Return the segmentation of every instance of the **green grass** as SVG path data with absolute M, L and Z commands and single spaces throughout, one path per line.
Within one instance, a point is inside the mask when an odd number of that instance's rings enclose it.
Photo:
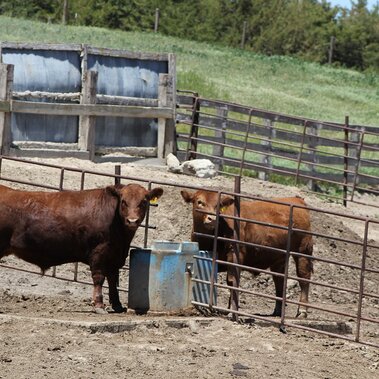
M 47 24 L 0 16 L 0 40 L 12 42 L 71 43 L 85 43 L 93 46 L 115 48 L 135 51 L 158 52 L 171 52 L 177 55 L 177 89 L 197 91 L 201 96 L 240 103 L 246 105 L 283 113 L 336 122 L 344 122 L 344 116 L 349 115 L 351 124 L 379 126 L 379 75 L 360 73 L 352 70 L 332 68 L 287 57 L 268 57 L 241 50 L 169 37 L 151 33 L 124 32 L 105 29 Z

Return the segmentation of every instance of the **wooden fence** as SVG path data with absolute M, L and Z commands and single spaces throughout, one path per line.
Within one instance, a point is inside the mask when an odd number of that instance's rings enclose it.
M 358 191 L 369 192 L 379 196 L 379 128 L 356 125 L 350 125 L 347 116 L 342 124 L 319 121 L 276 113 L 232 103 L 201 98 L 194 93 L 179 90 L 178 101 L 177 130 L 178 154 L 181 159 L 208 158 L 214 162 L 220 172 L 236 175 L 252 175 L 264 180 L 276 180 L 278 176 L 285 177 L 280 180 L 287 182 L 290 177 L 290 183 L 295 184 L 300 182 L 307 183 L 312 191 L 325 192 L 331 197 L 342 198 L 344 202 L 353 200 Z
M 95 155 L 115 151 L 142 156 L 157 156 L 162 158 L 175 149 L 175 107 L 176 99 L 175 56 L 171 54 L 140 53 L 111 49 L 99 49 L 85 45 L 62 45 L 2 43 L 0 47 L 0 56 L 3 60 L 14 61 L 16 65 L 8 64 L 0 64 L 0 136 L 1 154 L 23 156 L 33 155 L 52 156 L 70 155 L 93 159 Z M 43 141 L 44 135 L 37 140 L 28 134 L 33 127 L 38 131 L 42 129 L 38 121 L 46 123 L 45 128 L 50 139 Z M 17 122 L 17 115 L 23 115 L 19 132 Z M 25 137 L 23 141 L 14 141 L 14 135 Z M 120 146 L 120 139 L 133 141 Z M 63 67 L 58 73 L 53 64 Z M 69 133 L 74 140 L 64 140 Z M 125 93 L 136 93 L 138 96 L 126 96 Z M 144 146 L 145 140 L 154 141 Z M 68 122 L 56 124 L 63 119 Z M 58 91 L 62 86 L 66 86 L 63 91 Z M 113 140 L 107 140 L 112 133 Z M 66 85 L 66 81 L 71 81 L 71 85 Z M 118 143 L 113 147 L 111 141 Z M 28 72 L 32 71 L 32 80 Z

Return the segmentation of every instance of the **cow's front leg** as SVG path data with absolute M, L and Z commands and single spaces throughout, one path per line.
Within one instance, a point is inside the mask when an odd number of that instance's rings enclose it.
M 119 271 L 117 269 L 116 271 L 108 275 L 107 274 L 107 278 L 109 289 L 109 300 L 113 310 L 117 313 L 121 313 L 126 311 L 126 308 L 122 306 L 121 302 L 120 302 L 118 290 L 117 288 L 119 275 Z
M 239 287 L 240 277 L 240 269 L 234 266 L 228 265 L 227 270 L 227 282 L 228 286 L 232 287 L 237 288 Z M 232 312 L 232 321 L 238 321 L 238 316 L 237 312 L 239 307 L 239 290 L 230 289 L 229 308 L 236 312 Z M 230 263 L 239 263 L 238 255 L 238 249 L 235 243 L 230 243 L 226 250 L 228 250 L 227 255 L 227 261 Z
M 94 309 L 95 313 L 102 314 L 106 314 L 105 306 L 103 300 L 102 286 L 103 286 L 105 278 L 105 275 L 100 271 L 95 271 L 93 272 L 92 273 L 92 277 L 94 286 L 93 291 L 93 299 Z

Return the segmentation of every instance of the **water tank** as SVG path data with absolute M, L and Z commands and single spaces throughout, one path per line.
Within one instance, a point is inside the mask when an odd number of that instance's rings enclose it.
M 193 242 L 177 242 L 157 241 L 148 249 L 131 249 L 130 256 L 129 289 L 128 298 L 128 307 L 139 313 L 154 312 L 176 312 L 192 307 L 191 301 L 194 295 L 194 300 L 208 303 L 209 295 L 209 285 L 201 283 L 193 283 L 191 279 L 194 275 L 202 280 L 209 280 L 212 262 L 208 260 L 197 260 L 194 256 L 202 256 L 209 257 L 208 253 L 199 252 L 198 244 Z

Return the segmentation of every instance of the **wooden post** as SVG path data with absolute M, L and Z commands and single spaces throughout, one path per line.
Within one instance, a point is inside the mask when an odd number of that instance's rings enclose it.
M 268 140 L 262 140 L 261 143 L 262 148 L 266 150 L 266 152 L 271 153 L 272 153 L 272 139 L 275 138 L 276 134 L 276 130 L 274 128 L 274 123 L 270 120 L 265 118 L 264 123 L 266 127 L 267 127 L 269 131 L 268 136 Z M 260 161 L 262 163 L 268 168 L 272 168 L 272 160 L 270 155 L 265 155 L 263 152 Z M 265 181 L 269 180 L 269 173 L 266 171 L 259 171 L 258 174 L 258 178 L 261 180 Z
M 67 24 L 68 14 L 68 0 L 63 0 L 63 5 L 62 20 L 62 24 L 65 25 Z
M 79 123 L 79 131 L 78 146 L 79 150 L 84 150 L 89 152 L 89 159 L 93 160 L 95 155 L 95 126 L 96 118 L 93 116 L 80 116 Z M 82 83 L 81 104 L 96 104 L 97 83 L 98 73 L 95 71 L 87 71 L 84 75 Z
M 335 42 L 335 37 L 333 36 L 331 36 L 329 49 L 328 56 L 328 64 L 331 64 L 332 62 L 334 48 Z
M 226 140 L 227 118 L 228 112 L 228 108 L 224 106 L 224 107 L 217 108 L 216 113 L 218 118 L 217 121 L 217 128 L 215 132 L 215 136 L 218 142 L 225 144 Z M 223 170 L 223 168 L 224 146 L 220 145 L 213 145 L 213 155 L 216 157 L 215 162 L 216 170 L 221 171 Z
M 12 97 L 13 84 L 14 70 L 14 65 L 0 64 L 0 100 L 11 101 Z M 11 138 L 11 112 L 0 112 L 0 137 L 1 155 L 8 155 L 10 150 Z
M 243 24 L 243 28 L 241 42 L 241 49 L 244 49 L 246 36 L 247 22 L 248 21 L 244 21 Z
M 313 177 L 317 177 L 317 171 L 315 166 L 314 163 L 317 163 L 317 151 L 316 151 L 318 143 L 319 125 L 315 125 L 311 124 L 310 131 L 308 147 L 312 149 L 311 151 L 310 149 L 310 154 L 312 157 L 312 163 L 309 165 L 310 169 L 310 175 Z M 308 181 L 308 188 L 312 191 L 316 191 L 317 189 L 316 182 L 313 178 Z
M 347 188 L 348 180 L 348 176 L 349 162 L 348 158 L 349 140 L 349 130 L 348 132 L 349 124 L 349 117 L 347 116 L 345 117 L 344 130 L 344 175 L 343 184 L 344 182 L 343 189 L 343 203 L 344 207 L 347 207 L 347 198 L 348 186 Z
M 172 108 L 172 118 L 168 119 L 160 118 L 158 120 L 158 133 L 157 154 L 158 158 L 164 159 L 169 153 L 175 153 L 176 149 L 175 140 L 176 142 L 175 133 L 175 111 L 174 106 L 176 102 L 175 98 L 176 94 L 174 92 L 175 85 L 174 84 L 174 76 L 169 74 L 160 74 L 159 77 L 158 102 L 158 107 L 167 107 Z
M 156 33 L 158 32 L 159 22 L 159 17 L 160 13 L 159 12 L 159 8 L 156 8 L 155 15 L 154 31 Z

